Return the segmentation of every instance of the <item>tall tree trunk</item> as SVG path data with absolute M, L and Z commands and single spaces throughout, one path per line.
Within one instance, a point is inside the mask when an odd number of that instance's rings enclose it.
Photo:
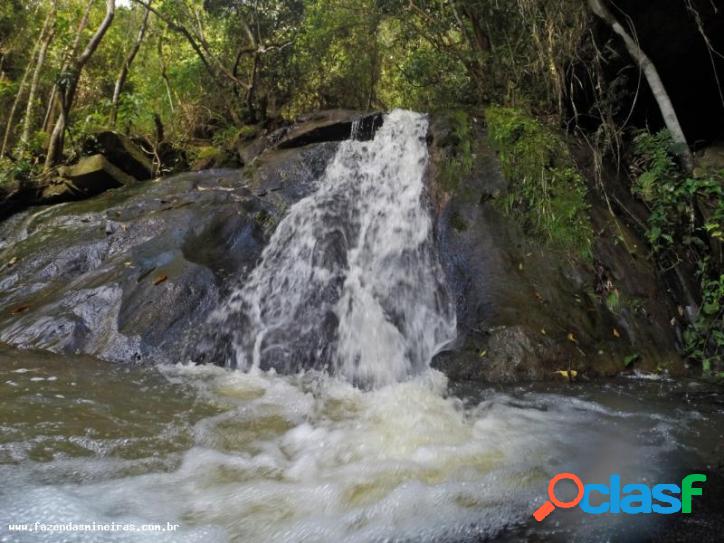
M 0 148 L 0 158 L 6 155 L 6 151 L 12 131 L 15 115 L 24 94 L 25 89 L 30 71 L 31 63 L 29 62 L 25 70 L 18 89 L 15 99 L 8 115 L 6 127 L 1 147 Z M 35 52 L 33 54 L 34 57 Z
M 164 53 L 163 52 L 163 33 L 159 34 L 158 47 L 158 55 L 161 66 L 161 75 L 164 82 L 165 87 L 171 113 L 174 114 L 175 110 L 172 91 L 170 81 L 168 77 L 167 70 Z
M 77 27 L 74 40 L 71 46 L 65 48 L 61 56 L 62 60 L 60 72 L 61 74 L 67 71 L 71 61 L 77 54 L 80 44 L 82 34 L 88 24 L 91 10 L 95 0 L 88 0 L 82 16 Z M 58 83 L 53 85 L 50 97 L 48 101 L 48 106 L 43 124 L 43 130 L 46 132 L 52 132 L 54 116 L 61 106 L 60 101 Z
M 146 7 L 143 18 L 137 37 L 122 66 L 117 78 L 114 89 L 111 106 L 110 119 L 110 125 L 115 128 L 116 124 L 120 97 L 122 91 L 129 73 L 132 64 L 140 48 L 146 32 L 149 18 L 150 10 Z
M 106 0 L 106 13 L 103 20 L 81 54 L 74 60 L 68 70 L 70 78 L 60 91 L 60 100 L 61 106 L 59 116 L 50 139 L 44 170 L 48 171 L 62 156 L 64 145 L 64 138 L 69 116 L 74 100 L 82 70 L 97 48 L 111 24 L 115 13 L 115 0 Z
M 56 5 L 54 2 L 49 15 L 50 27 L 41 34 L 42 40 L 42 44 L 38 53 L 37 60 L 30 87 L 20 142 L 23 150 L 27 148 L 29 141 L 32 127 L 36 96 L 41 72 L 44 64 L 48 49 L 54 38 L 55 34 L 55 27 Z
M 656 100 L 665 124 L 671 135 L 674 142 L 677 146 L 677 152 L 686 170 L 690 172 L 693 168 L 693 158 L 684 133 L 679 121 L 672 103 L 655 66 L 651 60 L 642 49 L 638 43 L 623 27 L 605 5 L 605 0 L 588 0 L 588 4 L 593 13 L 606 22 L 616 34 L 622 38 L 629 53 L 642 71 Z
M 33 61 L 36 57 L 41 47 L 45 40 L 45 37 L 49 30 L 49 26 L 54 16 L 54 8 L 48 12 L 46 17 L 39 37 L 35 44 L 23 74 L 15 99 L 8 115 L 6 127 L 0 151 L 0 157 L 5 156 L 13 126 L 14 119 L 23 97 L 31 71 Z

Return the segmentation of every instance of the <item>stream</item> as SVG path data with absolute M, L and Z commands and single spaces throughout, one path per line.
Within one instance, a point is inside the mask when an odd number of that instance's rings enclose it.
M 573 471 L 586 480 L 604 480 L 614 471 L 627 480 L 668 482 L 687 470 L 717 465 L 724 455 L 724 405 L 720 396 L 695 383 L 624 379 L 585 385 L 558 384 L 489 388 L 450 386 L 442 374 L 431 369 L 405 382 L 365 391 L 316 371 L 287 377 L 257 370 L 246 373 L 209 366 L 176 365 L 159 369 L 118 367 L 86 357 L 69 360 L 51 354 L 0 352 L 0 478 L 0 541 L 325 541 L 477 541 L 522 529 L 525 534 L 559 535 L 583 541 L 632 540 L 667 520 L 661 516 L 580 518 L 575 510 L 554 513 L 549 523 L 533 527 L 531 513 L 543 500 L 548 479 L 558 471 Z M 155 534 L 24 534 L 3 532 L 9 522 L 178 523 L 178 531 Z

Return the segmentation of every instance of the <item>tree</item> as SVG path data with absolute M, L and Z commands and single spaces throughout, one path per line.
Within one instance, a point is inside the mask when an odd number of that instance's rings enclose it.
M 104 18 L 84 49 L 71 63 L 67 71 L 61 74 L 61 80 L 58 84 L 58 90 L 60 106 L 60 112 L 52 133 L 49 143 L 45 165 L 45 170 L 48 171 L 59 160 L 63 153 L 65 133 L 67 128 L 69 117 L 75 98 L 81 72 L 98 47 L 113 20 L 115 13 L 115 0 L 106 0 L 106 12 Z
M 48 50 L 55 36 L 55 29 L 54 25 L 56 14 L 57 6 L 54 0 L 48 18 L 50 24 L 49 28 L 44 27 L 43 31 L 40 38 L 41 44 L 31 82 L 20 141 L 23 151 L 28 147 L 33 120 L 35 104 L 40 77 Z
M 34 46 L 30 59 L 25 68 L 15 99 L 8 115 L 6 127 L 0 151 L 0 159 L 6 154 L 12 131 L 15 115 L 22 101 L 25 91 L 32 66 L 32 60 L 39 51 L 43 57 L 47 49 L 46 40 L 46 36 L 52 36 L 52 22 L 54 18 L 54 9 L 51 9 L 46 16 L 40 35 Z M 37 79 L 34 73 L 33 81 L 37 86 Z
M 140 48 L 147 29 L 150 9 L 146 7 L 143 17 L 137 36 L 120 70 L 114 86 L 114 90 L 111 105 L 110 124 L 114 128 L 116 124 L 120 97 L 132 64 Z
M 670 98 L 655 66 L 636 40 L 629 34 L 617 20 L 605 4 L 605 0 L 588 0 L 588 4 L 592 12 L 608 24 L 615 33 L 623 39 L 626 49 L 643 73 L 655 98 L 665 124 L 671 135 L 674 142 L 677 146 L 677 152 L 686 170 L 690 172 L 693 168 L 693 158 L 684 133 Z

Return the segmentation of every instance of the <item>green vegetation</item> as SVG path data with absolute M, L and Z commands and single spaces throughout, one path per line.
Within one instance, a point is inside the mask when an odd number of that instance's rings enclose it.
M 563 97 L 560 76 L 586 29 L 587 9 L 575 0 L 545 0 L 517 0 L 511 3 L 486 0 L 442 2 L 421 0 L 151 0 L 9 0 L 0 11 L 0 122 L 4 141 L 0 156 L 27 156 L 36 169 L 73 159 L 87 134 L 109 128 L 143 139 L 156 148 L 163 141 L 179 146 L 197 146 L 199 139 L 210 141 L 219 132 L 236 133 L 322 108 L 388 109 L 399 107 L 428 111 L 476 107 L 494 97 L 509 103 L 528 104 L 540 111 L 561 109 Z M 553 29 L 561 39 L 550 39 Z
M 534 118 L 517 109 L 493 106 L 485 110 L 490 139 L 499 153 L 504 173 L 510 184 L 509 194 L 503 199 L 506 212 L 519 217 L 531 233 L 559 248 L 570 250 L 590 257 L 593 234 L 588 213 L 589 206 L 586 202 L 586 184 L 577 169 L 566 144 L 559 135 Z
M 686 264 L 698 267 L 700 305 L 697 314 L 685 332 L 686 352 L 692 358 L 701 362 L 704 370 L 709 372 L 722 367 L 724 354 L 724 276 L 721 272 L 721 263 L 714 262 L 720 257 L 724 238 L 724 171 L 711 177 L 691 178 L 676 161 L 676 150 L 667 131 L 655 133 L 641 132 L 634 140 L 635 166 L 639 173 L 633 189 L 650 208 L 647 236 L 655 256 L 662 270 L 673 270 Z
M 459 188 L 460 181 L 473 170 L 473 136 L 471 132 L 470 119 L 467 113 L 461 110 L 455 110 L 442 114 L 444 121 L 449 128 L 449 132 L 438 145 L 445 150 L 446 154 L 439 176 L 439 182 L 446 191 L 453 191 Z

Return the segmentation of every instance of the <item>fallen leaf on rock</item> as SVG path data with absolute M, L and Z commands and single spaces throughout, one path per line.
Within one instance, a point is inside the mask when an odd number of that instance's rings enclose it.
M 573 379 L 577 377 L 577 371 L 575 370 L 559 370 L 554 372 L 556 374 L 560 375 L 565 378 L 568 379 Z
M 14 315 L 20 314 L 25 312 L 30 309 L 30 305 L 20 305 L 22 306 L 18 306 L 11 310 L 11 314 Z
M 156 277 L 153 282 L 153 285 L 156 286 L 168 280 L 168 276 L 165 274 L 161 274 Z
M 17 263 L 18 259 L 18 257 L 16 256 L 12 258 L 11 258 L 9 262 L 8 261 L 8 266 L 11 267 Z
M 618 330 L 615 328 L 613 328 L 613 332 L 612 332 L 614 337 L 619 338 L 620 338 L 620 334 Z

